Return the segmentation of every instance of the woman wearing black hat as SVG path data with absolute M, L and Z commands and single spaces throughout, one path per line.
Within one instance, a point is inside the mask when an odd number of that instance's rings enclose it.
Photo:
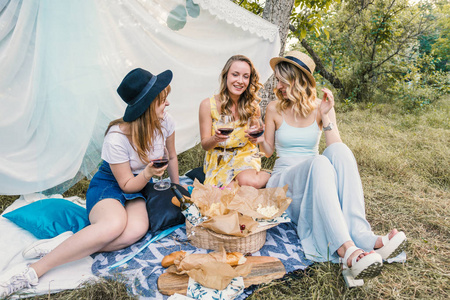
M 29 266 L 18 266 L 3 274 L 0 283 L 0 297 L 5 297 L 15 292 L 38 284 L 38 278 L 53 268 L 62 264 L 77 260 L 97 252 L 112 251 L 124 248 L 134 243 L 143 237 L 149 229 L 149 223 L 144 196 L 140 192 L 153 176 L 161 176 L 168 165 L 156 169 L 150 160 L 155 145 L 166 145 L 169 153 L 168 171 L 172 182 L 179 183 L 178 164 L 175 148 L 174 120 L 163 109 L 170 104 L 166 98 L 170 91 L 170 83 L 172 79 L 172 73 L 169 69 L 156 76 L 145 70 L 139 68 L 129 72 L 118 87 L 117 92 L 128 105 L 123 118 L 111 122 L 106 132 L 102 150 L 103 163 L 91 181 L 86 196 L 86 206 L 91 225 L 74 234 L 67 232 L 48 240 L 40 240 L 25 249 L 22 255 L 28 259 L 43 257 Z
M 289 186 L 287 195 L 294 200 L 286 211 L 295 225 L 307 258 L 316 261 L 332 261 L 337 262 L 341 259 L 344 267 L 349 269 L 355 278 L 368 278 L 378 275 L 381 270 L 383 259 L 394 257 L 402 252 L 406 244 L 406 234 L 395 229 L 383 237 L 375 235 L 366 219 L 362 186 L 355 159 L 350 149 L 342 143 L 336 123 L 336 117 L 334 109 L 334 99 L 330 90 L 323 88 L 324 96 L 322 101 L 316 97 L 316 83 L 312 75 L 315 67 L 314 61 L 307 55 L 298 51 L 291 51 L 284 57 L 272 58 L 270 62 L 278 82 L 275 91 L 278 100 L 268 104 L 266 115 L 264 136 L 252 140 L 259 143 L 261 150 L 269 156 L 276 150 L 278 158 L 266 187 Z M 323 130 L 327 147 L 321 156 L 318 152 L 318 144 Z

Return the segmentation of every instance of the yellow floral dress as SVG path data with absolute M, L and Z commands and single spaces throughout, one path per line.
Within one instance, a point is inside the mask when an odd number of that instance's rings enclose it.
M 235 127 L 229 138 L 226 140 L 227 153 L 232 154 L 225 157 L 222 155 L 223 151 L 223 143 L 219 144 L 214 148 L 206 152 L 206 156 L 204 162 L 205 184 L 215 185 L 220 187 L 228 185 L 241 171 L 249 169 L 255 169 L 256 171 L 260 171 L 261 165 L 261 159 L 259 158 L 252 157 L 251 154 L 257 151 L 256 146 L 249 141 L 245 136 L 245 131 L 247 127 L 247 124 L 241 125 L 234 123 Z M 211 134 L 214 135 L 216 126 L 219 116 L 214 95 L 210 100 L 212 123 Z

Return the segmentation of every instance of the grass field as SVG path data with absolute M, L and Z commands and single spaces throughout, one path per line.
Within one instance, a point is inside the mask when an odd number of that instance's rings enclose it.
M 339 129 L 343 140 L 353 151 L 358 162 L 365 193 L 367 217 L 376 233 L 384 236 L 392 227 L 405 231 L 409 240 L 406 263 L 386 264 L 381 275 L 366 282 L 364 286 L 351 289 L 346 288 L 338 265 L 329 263 L 315 264 L 304 272 L 295 272 L 278 281 L 258 287 L 249 299 L 255 300 L 266 299 L 297 299 L 301 298 L 314 299 L 324 298 L 355 299 L 450 299 L 450 209 L 449 205 L 450 193 L 449 159 L 450 155 L 450 97 L 447 96 L 424 111 L 413 114 L 403 114 L 395 104 L 381 104 L 362 107 L 348 107 L 342 104 L 337 105 Z M 38 297 L 35 299 L 133 299 L 127 294 L 123 284 L 117 281 L 105 281 L 72 291 Z M 200 165 L 203 153 L 198 146 L 180 155 L 180 173 Z M 88 180 L 83 180 L 67 192 L 64 196 L 77 195 L 83 197 L 88 185 Z M 15 200 L 18 196 L 0 196 L 0 210 L 2 211 Z M 269 159 L 264 162 L 265 167 L 271 168 L 274 159 Z

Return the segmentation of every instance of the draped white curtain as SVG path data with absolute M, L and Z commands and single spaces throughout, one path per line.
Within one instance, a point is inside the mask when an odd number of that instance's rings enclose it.
M 214 94 L 218 89 L 220 72 L 227 59 L 234 54 L 246 54 L 256 65 L 263 83 L 271 74 L 269 59 L 278 54 L 280 45 L 277 27 L 226 0 L 78 0 L 74 1 L 50 0 L 0 0 L 0 194 L 18 195 L 47 190 L 61 193 L 81 178 L 95 171 L 99 163 L 104 131 L 109 121 L 123 116 L 125 104 L 116 93 L 116 88 L 124 76 L 132 69 L 140 67 L 156 74 L 170 68 L 173 72 L 172 91 L 168 98 L 172 105 L 168 109 L 176 121 L 176 145 L 178 154 L 199 143 L 198 107 L 201 100 Z

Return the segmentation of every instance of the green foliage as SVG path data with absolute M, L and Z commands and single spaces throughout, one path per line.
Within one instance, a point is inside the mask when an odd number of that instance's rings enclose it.
M 294 8 L 290 18 L 291 25 L 293 25 L 295 29 L 291 34 L 297 37 L 301 40 L 307 37 L 309 33 L 314 33 L 315 37 L 319 37 L 323 32 L 328 40 L 329 34 L 328 30 L 324 26 L 323 19 L 323 15 L 332 7 L 333 3 L 336 4 L 342 2 L 339 0 L 335 1 L 323 0 L 295 0 L 294 4 Z
M 450 93 L 450 74 L 447 72 L 436 70 L 437 66 L 433 63 L 434 58 L 428 55 L 424 55 L 418 58 L 415 65 L 411 67 L 408 73 L 404 75 L 403 80 L 399 80 L 387 91 L 392 95 L 397 95 L 397 98 L 402 107 L 405 112 L 412 112 L 424 109 L 443 95 Z
M 264 10 L 264 7 L 265 1 L 263 0 L 237 0 L 230 0 L 233 2 L 251 12 L 261 17 Z
M 435 43 L 432 37 L 438 35 L 435 30 L 437 15 L 441 15 L 436 6 L 410 2 L 406 0 L 384 0 L 364 1 L 348 0 L 330 7 L 330 13 L 323 16 L 323 25 L 330 33 L 329 39 L 322 35 L 318 37 L 313 36 L 309 37 L 308 42 L 320 58 L 326 69 L 340 79 L 343 86 L 340 96 L 344 96 L 343 110 L 352 110 L 351 104 L 360 102 L 375 103 L 381 103 L 396 99 L 403 108 L 407 112 L 425 107 L 442 95 L 449 92 L 448 77 L 447 73 L 440 71 L 436 63 L 438 59 L 432 50 Z M 428 55 L 424 50 L 424 42 L 426 38 L 433 40 L 433 44 L 428 45 Z M 301 44 L 296 47 L 301 49 Z
M 431 49 L 430 53 L 435 59 L 435 63 L 438 69 L 444 71 L 450 71 L 450 20 L 449 22 L 450 14 L 450 4 L 446 1 L 441 2 L 443 3 L 438 3 L 436 10 L 436 27 L 435 25 L 436 33 L 436 38 L 431 45 Z
M 310 33 L 314 33 L 316 37 L 324 33 L 328 37 L 329 33 L 323 25 L 322 19 L 322 15 L 329 10 L 333 3 L 338 3 L 342 0 L 295 0 L 293 11 L 290 17 L 290 23 L 296 30 L 291 34 L 302 37 L 301 39 L 305 38 Z M 257 15 L 262 16 L 266 0 L 231 0 L 231 1 L 252 12 Z

